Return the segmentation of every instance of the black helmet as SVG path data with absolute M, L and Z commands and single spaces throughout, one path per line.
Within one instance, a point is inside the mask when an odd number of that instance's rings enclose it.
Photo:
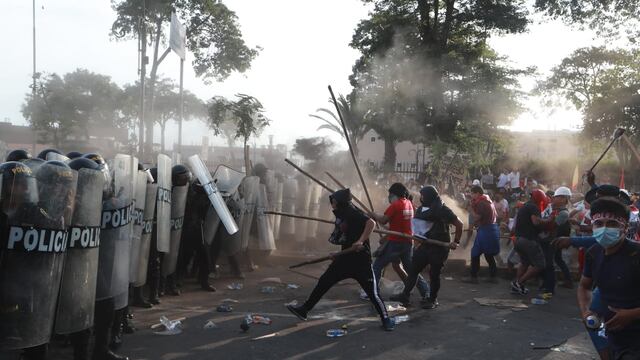
M 22 149 L 12 150 L 7 156 L 6 159 L 7 162 L 12 161 L 19 161 L 23 160 L 30 159 L 32 158 L 31 154 L 27 151 Z
M 70 159 L 74 159 L 77 158 L 82 157 L 83 154 L 79 152 L 75 151 L 68 152 L 66 156 Z
M 81 156 L 94 162 L 98 165 L 98 169 L 102 172 L 105 180 L 104 185 L 103 194 L 103 198 L 107 198 L 111 196 L 113 191 L 112 190 L 112 180 L 108 165 L 104 159 L 100 154 L 94 153 L 88 153 Z
M 41 165 L 45 163 L 45 160 L 43 160 L 39 158 L 29 158 L 31 159 L 27 159 L 20 161 L 22 163 L 29 167 L 32 171 L 33 173 L 37 172 L 37 171 Z
M 73 199 L 65 198 L 74 196 L 75 191 L 68 191 L 73 187 L 75 188 L 76 179 L 72 170 L 66 163 L 59 161 L 46 161 L 39 169 L 35 175 L 38 181 L 39 204 L 48 214 L 53 219 L 60 219 L 63 215 L 66 221 L 70 221 L 71 209 L 66 206 Z
M 191 180 L 191 172 L 186 166 L 178 164 L 172 167 L 172 186 L 183 186 L 188 184 Z
M 42 160 L 47 160 L 47 154 L 51 152 L 53 152 L 62 155 L 62 154 L 59 150 L 51 148 L 50 149 L 46 149 L 41 151 L 38 155 L 37 158 L 38 158 Z
M 0 178 L 2 182 L 0 189 L 0 201 L 2 205 L 2 211 L 9 216 L 19 207 L 26 203 L 29 204 L 36 204 L 38 200 L 37 184 L 31 168 L 24 164 L 19 162 L 10 161 L 0 165 Z
M 68 166 L 72 169 L 77 171 L 83 168 L 91 169 L 100 171 L 101 170 L 98 164 L 95 162 L 89 159 L 82 157 L 77 157 L 79 158 L 75 158 L 68 163 Z
M 152 167 L 154 168 L 149 169 L 149 171 L 154 180 L 153 179 L 153 183 L 157 183 L 158 178 L 157 175 L 157 167 Z

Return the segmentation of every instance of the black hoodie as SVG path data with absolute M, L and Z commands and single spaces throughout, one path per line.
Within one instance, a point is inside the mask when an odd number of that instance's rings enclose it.
M 329 196 L 329 199 L 335 199 L 338 204 L 337 208 L 333 212 L 336 217 L 335 228 L 332 238 L 336 237 L 340 238 L 343 233 L 344 236 L 343 241 L 339 242 L 343 249 L 348 248 L 359 239 L 363 232 L 369 218 L 365 213 L 354 206 L 351 201 L 352 197 L 349 188 L 343 190 L 339 190 Z M 368 242 L 364 243 L 367 254 L 371 252 Z
M 416 218 L 434 223 L 431 229 L 427 234 L 418 234 L 428 238 L 445 242 L 449 242 L 451 239 L 449 226 L 458 218 L 449 207 L 447 207 L 441 199 L 436 188 L 432 186 L 427 186 L 421 189 L 422 201 L 422 206 L 417 209 L 414 216 Z

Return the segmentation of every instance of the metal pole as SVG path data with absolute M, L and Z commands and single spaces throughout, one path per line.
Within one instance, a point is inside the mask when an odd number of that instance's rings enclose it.
M 32 15 L 33 37 L 33 61 L 32 84 L 32 101 L 35 102 L 36 94 L 36 36 L 35 13 L 35 0 L 32 0 Z M 32 151 L 35 155 L 37 139 L 37 134 L 34 128 L 33 130 L 33 138 Z
M 146 67 L 147 62 L 146 49 L 146 5 L 146 1 L 142 1 L 142 17 L 140 21 L 139 27 L 140 55 L 140 95 L 139 108 L 140 106 L 139 115 L 139 137 L 138 141 L 139 149 L 139 157 L 140 161 L 144 161 L 144 148 L 145 104 L 144 97 L 145 99 L 145 89 Z
M 183 79 L 184 63 L 184 59 L 181 59 L 180 62 L 180 100 L 180 113 L 179 124 L 178 147 L 178 162 L 181 162 L 182 154 L 182 127 L 184 116 L 184 108 L 183 85 Z

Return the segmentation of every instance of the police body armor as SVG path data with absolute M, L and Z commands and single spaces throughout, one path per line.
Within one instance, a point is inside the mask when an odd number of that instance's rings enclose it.
M 55 333 L 60 334 L 68 334 L 87 329 L 93 326 L 100 239 L 100 227 L 102 204 L 102 196 L 105 179 L 101 171 L 88 168 L 80 168 L 78 172 L 78 182 L 75 199 L 75 207 L 68 234 L 68 245 L 58 303 L 55 325 Z
M 77 174 L 64 164 L 43 163 L 35 176 L 29 167 L 20 163 L 10 162 L 0 165 L 0 201 L 1 205 L 0 224 L 0 349 L 7 350 L 28 348 L 48 343 L 51 337 L 61 281 L 65 253 L 68 245 L 68 235 L 67 230 L 73 211 L 77 181 Z
M 110 194 L 103 197 L 102 208 L 98 275 L 96 299 L 101 300 L 116 297 L 116 309 L 122 308 L 123 294 L 127 293 L 129 282 L 129 261 L 130 253 L 132 198 L 132 177 L 133 173 L 132 158 L 126 155 L 117 155 L 113 162 L 111 169 L 113 184 Z

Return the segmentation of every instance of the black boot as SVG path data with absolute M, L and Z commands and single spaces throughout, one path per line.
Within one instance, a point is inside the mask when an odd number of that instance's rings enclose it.
M 123 323 L 125 316 L 125 309 L 121 309 L 114 312 L 114 317 L 111 330 L 111 338 L 109 347 L 113 350 L 116 350 L 121 347 L 122 343 L 123 329 Z
M 125 356 L 121 356 L 114 353 L 109 349 L 110 331 L 113 325 L 113 321 L 115 316 L 114 302 L 114 298 L 110 298 L 96 302 L 95 310 L 94 325 L 95 343 L 92 360 L 129 360 L 129 358 Z
M 131 305 L 131 306 L 143 308 L 151 308 L 153 305 L 145 300 L 143 294 L 143 287 L 134 287 L 133 290 L 133 299 Z
M 74 333 L 70 334 L 70 340 L 74 350 L 74 360 L 90 360 L 89 347 L 89 342 L 91 334 L 91 329 L 87 329 Z

